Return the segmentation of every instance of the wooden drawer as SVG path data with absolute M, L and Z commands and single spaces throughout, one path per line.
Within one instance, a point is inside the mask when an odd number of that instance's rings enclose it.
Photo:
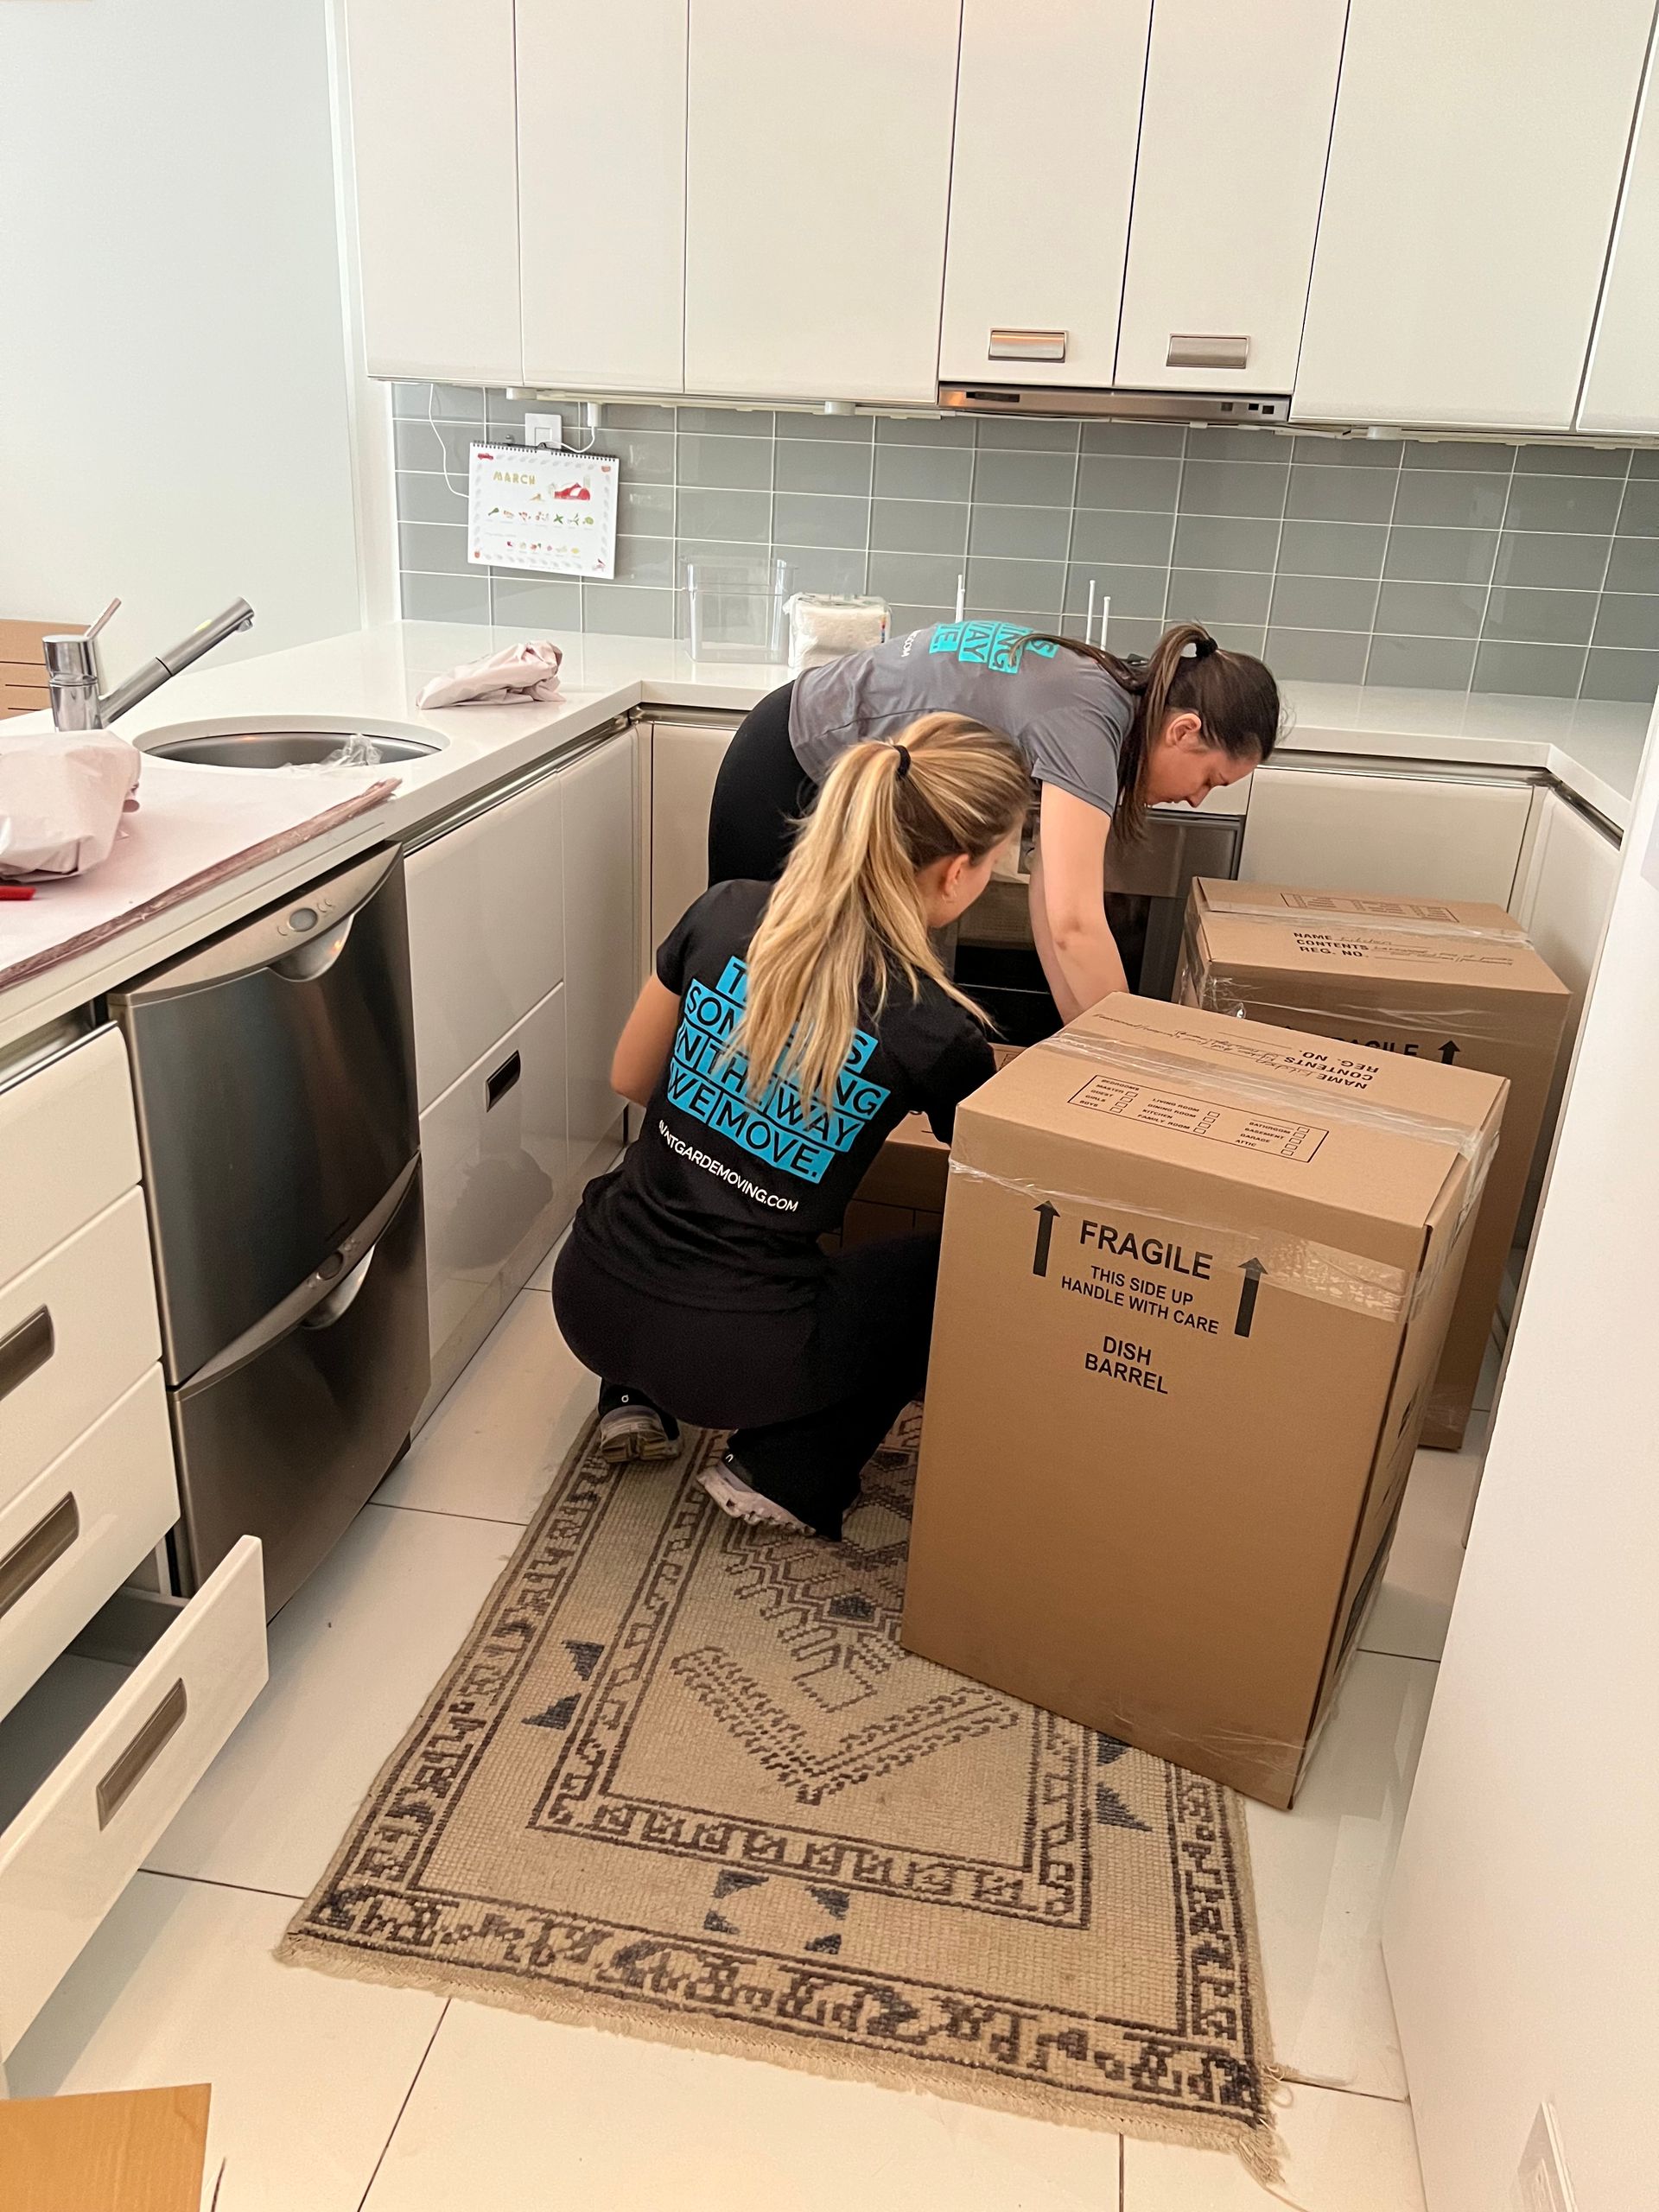
M 0 1509 L 138 1380 L 160 1355 L 160 1337 L 143 1194 L 135 1188 L 0 1291 Z
M 257 1696 L 267 1673 L 262 1558 L 257 1540 L 246 1536 L 188 1604 L 124 1590 L 0 1728 L 0 2060 L 9 2054 Z
M 563 980 L 565 973 L 561 839 L 562 775 L 550 775 L 408 855 L 405 864 L 419 1104 L 430 1105 Z
M 179 1508 L 172 1439 L 161 1367 L 154 1364 L 130 1390 L 0 1510 L 0 1715 L 10 1709 L 178 1518 Z
M 438 1354 L 528 1237 L 539 1236 L 538 1257 L 569 1212 L 567 1152 L 565 990 L 554 991 L 423 1116 L 421 1124 L 431 1344 L 436 1369 Z
M 4 1287 L 138 1182 L 140 1172 L 137 1127 L 124 1045 L 118 1031 L 108 1027 L 0 1090 L 0 1287 Z

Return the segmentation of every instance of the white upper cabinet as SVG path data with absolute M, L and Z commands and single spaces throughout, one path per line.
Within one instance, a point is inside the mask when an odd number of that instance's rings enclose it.
M 1151 6 L 1150 0 L 1027 0 L 1013 12 L 1000 0 L 964 0 L 939 373 L 943 380 L 1104 387 L 1113 380 Z
M 1656 90 L 1656 55 L 1652 54 L 1625 181 L 1579 420 L 1581 430 L 1649 435 L 1659 433 L 1659 90 Z
M 521 381 L 513 0 L 346 0 L 346 27 L 355 194 L 368 371 L 377 376 L 502 385 Z
M 747 0 L 690 0 L 684 385 L 715 396 L 929 401 L 934 399 L 961 0 L 841 0 L 823 10 Z
M 1294 410 L 1298 419 L 1558 430 L 1572 426 L 1620 182 L 1654 0 L 1599 0 L 1589 11 L 1563 9 L 1559 0 L 1352 0 Z
M 519 241 L 524 309 L 524 374 L 527 383 L 609 391 L 676 391 L 683 386 L 687 0 L 518 0 Z
M 1240 9 L 1236 0 L 1157 0 L 1153 19 L 1116 374 L 1120 387 L 1288 393 L 1294 380 L 1342 54 L 1347 0 L 1285 0 Z

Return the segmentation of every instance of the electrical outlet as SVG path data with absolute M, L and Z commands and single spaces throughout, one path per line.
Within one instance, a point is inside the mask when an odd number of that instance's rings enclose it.
M 1575 2201 L 1567 2176 L 1554 2109 L 1548 2103 L 1541 2105 L 1522 2158 L 1511 2199 L 1516 2212 L 1575 2212 Z
M 562 415 L 527 412 L 524 417 L 524 443 L 528 446 L 562 446 L 563 442 Z

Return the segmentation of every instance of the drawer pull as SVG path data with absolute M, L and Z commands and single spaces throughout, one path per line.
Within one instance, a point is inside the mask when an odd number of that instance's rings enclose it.
M 185 1682 L 178 1679 L 96 1786 L 99 1831 L 108 1827 L 121 1806 L 184 1720 L 188 1707 Z
M 1247 365 L 1249 348 L 1249 335 L 1188 334 L 1173 334 L 1168 340 L 1166 366 L 1200 369 L 1243 369 Z
M 55 1348 L 54 1329 L 49 1309 L 42 1306 L 0 1339 L 0 1400 L 15 1390 L 52 1357 Z
M 486 1080 L 486 1111 L 493 1109 L 518 1083 L 522 1072 L 521 1055 L 516 1049 Z
M 1064 361 L 1066 357 L 1068 334 L 1065 330 L 1014 328 L 997 326 L 990 330 L 988 355 L 992 359 L 1025 359 Z
M 78 1507 L 73 1493 L 61 1498 L 31 1531 L 0 1560 L 0 1617 L 9 1611 L 76 1541 L 80 1529 Z

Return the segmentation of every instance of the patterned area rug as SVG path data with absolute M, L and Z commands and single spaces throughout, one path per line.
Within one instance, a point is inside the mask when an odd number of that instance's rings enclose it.
M 695 1438 L 674 1465 L 615 1473 L 583 1444 L 571 1456 L 444 1680 L 377 1782 L 323 1881 L 293 1922 L 279 1955 L 290 1961 L 514 2006 L 543 2015 L 1188 2145 L 1236 2150 L 1264 2180 L 1278 2173 L 1268 2044 L 1240 1807 L 1219 1787 L 907 1655 L 898 1643 L 917 1421 L 914 1410 L 872 1465 L 842 1545 L 733 1523 L 709 1504 L 691 1478 L 717 1440 Z

